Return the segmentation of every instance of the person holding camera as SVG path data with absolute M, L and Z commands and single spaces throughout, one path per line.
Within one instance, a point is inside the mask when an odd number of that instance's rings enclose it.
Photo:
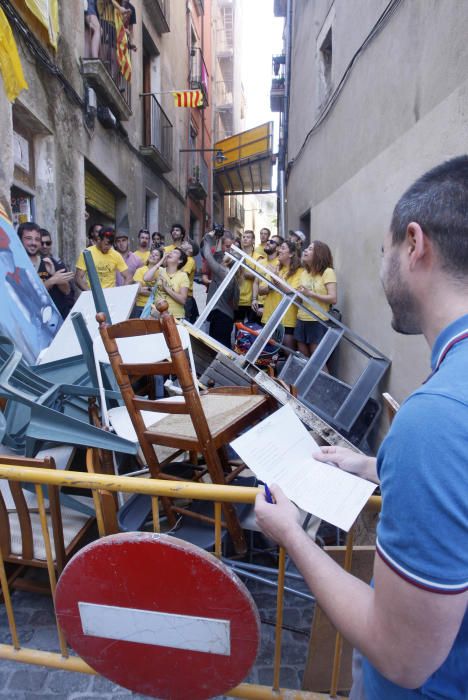
M 202 252 L 211 274 L 211 281 L 208 289 L 207 302 L 213 297 L 226 276 L 233 262 L 226 254 L 233 242 L 232 234 L 221 226 L 215 226 L 214 230 L 206 234 L 202 242 Z M 237 280 L 233 278 L 218 300 L 216 306 L 209 315 L 209 335 L 216 340 L 231 349 L 231 338 L 233 327 L 234 313 L 239 301 L 239 288 Z

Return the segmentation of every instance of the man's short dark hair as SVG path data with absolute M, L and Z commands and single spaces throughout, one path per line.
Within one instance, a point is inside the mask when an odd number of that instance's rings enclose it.
M 138 239 L 139 239 L 141 234 L 144 233 L 150 235 L 150 233 L 148 229 L 140 229 L 137 235 Z
M 37 231 L 39 234 L 41 230 L 39 225 L 34 222 L 24 222 L 18 226 L 17 233 L 20 239 L 22 239 L 24 233 L 26 232 Z
M 173 223 L 170 230 L 170 232 L 171 234 L 174 229 L 174 228 L 178 228 L 181 230 L 182 234 L 182 238 L 185 239 L 186 233 L 186 231 L 183 225 L 179 223 Z
M 97 223 L 93 223 L 95 224 L 90 225 L 88 229 L 88 238 L 92 238 L 92 237 L 94 233 L 94 229 L 98 226 L 102 228 L 102 224 Z
M 50 238 L 52 238 L 50 233 L 47 229 L 43 228 L 40 228 L 39 231 L 41 235 L 41 238 L 47 236 Z
M 397 244 L 404 241 L 408 225 L 412 222 L 418 223 L 426 236 L 432 240 L 438 250 L 443 268 L 459 276 L 466 276 L 468 272 L 468 156 L 464 155 L 451 159 L 427 172 L 414 183 L 401 197 L 394 209 L 391 223 L 392 243 Z
M 112 243 L 114 243 L 115 237 L 115 229 L 110 226 L 106 226 L 108 227 L 104 227 L 98 232 L 97 237 L 101 240 L 107 239 L 108 240 Z

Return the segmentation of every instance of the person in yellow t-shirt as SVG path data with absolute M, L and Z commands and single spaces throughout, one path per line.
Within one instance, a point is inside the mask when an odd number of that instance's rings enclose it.
M 252 309 L 258 318 L 262 318 L 264 311 L 264 306 L 269 289 L 267 285 L 261 283 L 260 279 L 256 278 L 254 279 L 252 293 Z M 257 259 L 264 267 L 274 269 L 275 273 L 278 263 L 278 250 L 279 244 L 274 238 L 270 238 L 265 245 L 265 256 L 257 256 Z M 263 274 L 262 270 L 258 268 L 256 269 L 262 274 Z M 263 289 L 263 293 L 260 292 L 260 285 Z M 272 314 L 268 312 L 268 318 Z
M 133 280 L 139 284 L 139 292 L 136 299 L 135 306 L 131 315 L 132 318 L 139 318 L 157 281 L 157 275 L 155 274 L 161 265 L 163 260 L 163 253 L 159 248 L 155 247 L 151 251 L 149 256 L 147 265 L 142 266 L 136 270 Z M 144 276 L 151 267 L 153 271 L 153 278 L 151 282 L 147 282 L 144 280 Z
M 150 254 L 151 248 L 151 241 L 150 232 L 146 229 L 141 229 L 138 233 L 138 246 L 134 253 L 137 256 L 142 260 L 144 265 L 146 265 Z
M 305 305 L 315 313 L 311 314 L 302 309 L 298 311 L 297 322 L 294 335 L 298 343 L 298 349 L 307 357 L 311 356 L 328 329 L 320 320 L 326 321 L 327 317 L 313 307 L 319 307 L 328 313 L 331 305 L 335 304 L 337 299 L 337 285 L 336 276 L 333 266 L 333 258 L 329 246 L 321 241 L 314 241 L 304 250 L 302 255 L 303 271 L 298 289 L 302 294 L 313 301 L 314 306 Z
M 187 262 L 187 256 L 185 252 L 179 248 L 176 248 L 164 255 L 161 266 L 156 265 L 149 268 L 143 277 L 145 282 L 151 283 L 157 274 L 155 295 L 154 302 L 151 313 L 152 316 L 157 316 L 157 312 L 156 307 L 158 302 L 162 300 L 167 301 L 169 307 L 168 311 L 176 318 L 185 318 L 185 305 L 188 296 L 189 280 L 187 274 L 181 270 Z
M 172 239 L 172 243 L 164 246 L 164 252 L 169 253 L 177 247 L 179 247 L 186 237 L 186 232 L 184 227 L 179 223 L 174 223 L 171 227 L 170 234 Z
M 259 231 L 260 240 L 260 244 L 255 247 L 254 253 L 263 257 L 266 256 L 266 252 L 265 247 L 270 238 L 271 234 L 270 229 L 264 227 Z
M 278 265 L 276 274 L 284 280 L 290 287 L 298 288 L 303 270 L 300 264 L 300 259 L 295 244 L 285 240 L 280 246 L 278 252 Z M 284 315 L 281 322 L 285 332 L 283 344 L 292 349 L 296 349 L 296 341 L 294 337 L 294 329 L 296 325 L 297 315 L 297 306 L 293 303 Z M 265 324 L 272 314 L 281 300 L 282 296 L 280 292 L 272 289 L 265 285 L 260 285 L 259 291 L 262 293 L 268 292 L 264 304 L 264 311 L 262 316 L 261 323 Z M 288 291 L 288 287 L 283 287 L 282 291 Z
M 121 255 L 113 247 L 115 239 L 115 230 L 111 227 L 104 227 L 98 232 L 95 245 L 88 248 L 93 259 L 102 288 L 110 288 L 116 286 L 116 271 L 120 272 L 122 276 L 124 285 L 129 285 L 132 281 L 132 275 Z M 83 252 L 81 253 L 76 263 L 75 281 L 80 290 L 84 291 L 90 289 Z
M 186 239 L 181 243 L 180 248 L 187 254 L 187 262 L 181 271 L 186 273 L 189 279 L 189 284 L 188 297 L 185 306 L 185 316 L 186 320 L 193 324 L 197 319 L 199 315 L 198 307 L 195 299 L 193 295 L 193 291 L 194 279 L 196 271 L 196 266 L 195 257 L 199 252 L 199 247 L 197 243 L 190 239 Z
M 245 268 L 241 267 L 238 274 L 239 292 L 239 301 L 237 309 L 234 312 L 234 322 L 256 321 L 255 313 L 252 310 L 252 301 L 253 285 L 255 276 Z M 241 240 L 241 249 L 251 257 L 259 257 L 254 255 L 254 231 L 250 230 L 244 230 Z M 253 269 L 255 266 L 250 262 L 246 260 L 246 265 Z

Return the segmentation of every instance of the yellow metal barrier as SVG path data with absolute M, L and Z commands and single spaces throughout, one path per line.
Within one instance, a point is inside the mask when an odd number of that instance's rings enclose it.
M 249 487 L 232 486 L 173 481 L 121 476 L 111 476 L 98 474 L 5 465 L 0 464 L 0 479 L 16 482 L 27 482 L 35 485 L 38 508 L 46 552 L 48 573 L 52 596 L 55 594 L 56 576 L 43 493 L 40 485 L 63 486 L 92 490 L 99 533 L 104 533 L 104 521 L 100 500 L 95 493 L 99 490 L 117 492 L 146 494 L 151 496 L 155 530 L 159 528 L 158 507 L 158 497 L 162 497 L 207 500 L 215 502 L 215 556 L 221 556 L 221 502 L 252 503 L 260 489 Z M 0 548 L 0 580 L 12 641 L 12 645 L 0 644 L 0 659 L 10 660 L 88 674 L 95 674 L 94 670 L 80 658 L 69 655 L 65 639 L 57 621 L 56 625 L 61 653 L 57 653 L 22 647 L 19 641 L 2 552 Z M 272 687 L 246 683 L 241 684 L 226 694 L 233 697 L 255 700 L 277 700 L 282 698 L 289 700 L 317 700 L 321 698 L 336 697 L 336 681 L 332 683 L 332 695 L 279 688 L 281 660 L 281 639 L 283 612 L 285 561 L 285 551 L 280 547 L 278 571 L 278 584 L 273 675 Z M 380 499 L 373 496 L 368 503 L 372 508 L 378 508 Z M 334 675 L 336 680 L 340 662 L 335 658 Z M 340 643 L 337 638 L 337 657 L 340 650 Z M 347 557 L 347 565 L 350 566 L 351 553 Z

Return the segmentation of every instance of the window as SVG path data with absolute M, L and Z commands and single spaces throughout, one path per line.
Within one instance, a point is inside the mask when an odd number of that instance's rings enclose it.
M 320 47 L 319 56 L 320 65 L 319 63 L 320 101 L 323 104 L 328 98 L 331 92 L 332 84 L 332 63 L 333 51 L 332 28 L 330 27 Z

